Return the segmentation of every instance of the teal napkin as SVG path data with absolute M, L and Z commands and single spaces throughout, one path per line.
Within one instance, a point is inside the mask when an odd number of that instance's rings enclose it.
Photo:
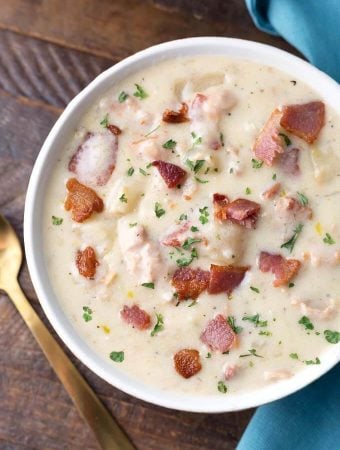
M 340 364 L 336 367 L 323 377 L 302 390 L 283 399 L 258 408 L 240 441 L 236 450 L 340 450 Z
M 247 7 L 257 27 L 261 30 L 272 34 L 281 36 L 300 51 L 309 61 L 317 67 L 325 72 L 340 83 L 340 0 L 246 0 Z
M 340 364 L 320 379 L 302 390 L 279 401 L 258 408 L 240 441 L 236 450 L 340 450 Z M 263 31 L 276 35 L 280 35 L 300 51 L 315 65 L 339 82 L 340 78 L 340 0 L 246 0 L 247 7 L 257 27 Z

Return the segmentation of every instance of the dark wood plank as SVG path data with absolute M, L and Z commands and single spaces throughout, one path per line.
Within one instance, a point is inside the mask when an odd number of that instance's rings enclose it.
M 151 45 L 170 40 L 192 36 L 225 36 L 256 40 L 292 50 L 292 47 L 281 39 L 261 32 L 254 27 L 248 14 L 243 0 L 208 0 L 197 2 L 186 0 L 153 0 L 158 5 L 172 10 L 172 12 L 153 7 L 152 1 L 128 0 L 113 1 L 109 0 L 64 0 L 61 7 L 59 0 L 40 1 L 12 0 L 3 3 L 1 8 L 0 27 L 11 30 L 110 58 L 119 59 Z M 198 21 L 197 16 L 203 19 Z

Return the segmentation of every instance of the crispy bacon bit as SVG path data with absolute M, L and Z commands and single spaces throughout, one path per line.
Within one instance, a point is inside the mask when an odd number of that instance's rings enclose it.
M 93 279 L 96 272 L 96 267 L 100 264 L 96 259 L 96 255 L 94 249 L 89 246 L 82 251 L 78 250 L 76 257 L 76 265 L 78 269 L 80 275 L 84 276 L 86 278 Z
M 277 109 L 275 109 L 259 134 L 255 142 L 253 150 L 257 159 L 264 161 L 267 166 L 272 166 L 278 154 L 283 153 L 284 149 L 282 139 L 279 135 L 280 129 L 280 121 L 282 113 Z
M 303 206 L 297 199 L 287 196 L 279 198 L 277 202 L 275 208 L 278 214 L 278 219 L 286 222 L 291 221 L 300 221 L 311 220 L 313 212 L 311 208 L 307 206 Z
M 324 102 L 318 101 L 302 104 L 288 105 L 283 107 L 282 112 L 282 116 L 279 124 L 288 131 L 309 143 L 313 143 L 317 139 L 322 128 L 325 122 L 325 107 Z
M 196 299 L 202 292 L 208 288 L 210 275 L 209 271 L 204 271 L 199 268 L 193 269 L 187 267 L 183 267 L 176 270 L 173 276 L 172 280 L 172 284 L 175 288 L 178 295 L 178 301 L 189 299 Z
M 279 192 L 281 188 L 281 184 L 282 183 L 278 182 L 272 185 L 272 186 L 262 193 L 263 198 L 264 198 L 267 200 L 271 199 L 276 196 Z
M 300 171 L 300 168 L 298 163 L 299 155 L 299 149 L 297 148 L 287 148 L 281 156 L 279 163 L 280 166 L 283 172 L 289 175 L 295 175 L 293 176 L 299 175 Z
M 169 188 L 175 188 L 183 182 L 186 177 L 186 172 L 180 167 L 174 164 L 166 162 L 160 160 L 156 160 L 151 164 L 157 168 L 160 174 L 168 187 Z
M 245 199 L 237 199 L 231 202 L 229 200 L 225 195 L 219 194 L 214 194 L 213 198 L 214 210 L 214 214 L 216 219 L 221 220 L 228 220 L 239 225 L 241 225 L 247 228 L 255 228 L 258 216 L 260 210 L 260 206 L 258 203 Z
M 149 314 L 137 305 L 130 306 L 124 305 L 123 309 L 120 312 L 122 319 L 127 323 L 140 330 L 143 330 L 149 328 L 151 324 L 151 319 Z
M 69 171 L 73 172 L 81 182 L 90 185 L 101 186 L 106 184 L 110 178 L 115 167 L 118 148 L 118 140 L 116 135 L 114 135 L 108 131 L 98 133 L 87 133 L 83 141 L 71 158 L 68 167 Z
M 117 136 L 121 134 L 122 132 L 122 130 L 117 126 L 112 124 L 108 124 L 110 125 L 107 125 L 107 128 L 113 135 Z
M 219 351 L 223 353 L 229 350 L 233 346 L 236 341 L 236 335 L 229 324 L 227 323 L 226 319 L 222 314 L 218 314 L 215 318 L 209 321 L 206 327 L 201 334 L 200 338 L 202 342 L 208 346 L 212 350 Z
M 174 360 L 175 368 L 178 373 L 185 378 L 189 378 L 197 373 L 201 370 L 201 366 L 199 353 L 196 349 L 184 349 L 177 352 L 174 356 Z
M 103 211 L 104 205 L 102 199 L 98 196 L 94 190 L 78 182 L 75 178 L 72 178 L 67 181 L 66 187 L 69 191 L 66 198 L 64 206 L 67 211 L 72 210 L 72 219 L 77 222 L 83 222 L 91 216 L 93 212 L 99 212 Z
M 259 267 L 262 272 L 271 272 L 275 275 L 275 279 L 273 283 L 274 287 L 278 287 L 289 283 L 292 278 L 297 274 L 300 268 L 301 264 L 300 260 L 292 259 L 287 259 L 278 254 L 271 254 L 267 252 L 261 252 L 259 259 Z
M 175 111 L 167 109 L 165 111 L 163 114 L 162 118 L 164 122 L 171 123 L 181 123 L 189 121 L 189 119 L 187 115 L 188 111 L 188 106 L 186 103 L 182 102 L 181 107 L 179 111 Z
M 216 294 L 226 292 L 229 296 L 235 288 L 241 283 L 249 267 L 237 267 L 230 265 L 224 266 L 220 266 L 211 264 L 210 271 L 210 276 L 208 290 L 208 294 Z

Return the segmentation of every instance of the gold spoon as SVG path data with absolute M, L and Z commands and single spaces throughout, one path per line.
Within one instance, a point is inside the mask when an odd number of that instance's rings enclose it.
M 131 450 L 135 449 L 125 433 L 103 405 L 88 384 L 62 350 L 33 309 L 22 291 L 17 279 L 22 260 L 22 252 L 20 244 L 14 230 L 4 217 L 0 214 L 0 288 L 6 292 L 13 302 L 43 351 L 46 357 L 62 383 L 83 418 L 88 424 L 94 433 L 102 449 L 107 450 Z

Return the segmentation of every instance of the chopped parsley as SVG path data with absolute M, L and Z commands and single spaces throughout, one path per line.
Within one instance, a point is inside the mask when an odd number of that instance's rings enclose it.
M 179 218 L 180 221 L 185 220 L 187 220 L 187 215 L 185 214 L 181 214 Z
M 131 228 L 137 226 L 137 222 L 133 223 L 129 223 L 129 227 Z
M 124 351 L 114 351 L 110 353 L 110 359 L 114 361 L 115 362 L 119 362 L 119 363 L 124 361 Z
M 125 91 L 123 91 L 119 94 L 118 99 L 119 103 L 123 103 L 129 96 Z
M 199 208 L 200 215 L 199 218 L 200 223 L 203 225 L 209 222 L 208 216 L 209 217 L 208 207 L 206 206 L 202 208 Z
M 156 313 L 156 315 L 157 321 L 152 331 L 151 332 L 151 336 L 153 337 L 159 332 L 164 330 L 164 320 L 162 314 L 160 314 Z
M 206 356 L 207 359 L 211 358 L 211 356 L 212 356 L 210 352 L 208 352 Z
M 224 147 L 225 143 L 224 142 L 224 136 L 222 132 L 220 132 L 220 142 L 222 147 Z
M 253 157 L 251 161 L 252 163 L 252 168 L 257 169 L 261 168 L 263 164 L 263 161 L 254 159 Z
M 187 159 L 185 162 L 185 163 L 190 169 L 192 171 L 195 173 L 198 173 L 205 163 L 205 160 L 198 160 L 194 161 L 194 160 Z
M 142 283 L 141 286 L 152 289 L 154 289 L 154 283 L 152 282 L 145 282 L 147 283 Z
M 321 363 L 320 359 L 317 357 L 316 356 L 315 361 L 313 360 L 308 360 L 302 361 L 307 365 L 317 365 Z
M 124 192 L 119 198 L 119 200 L 123 203 L 127 203 L 127 201 L 128 201 L 126 196 Z
M 62 224 L 63 222 L 63 218 L 55 217 L 57 216 L 52 215 L 52 224 L 58 226 Z
M 314 329 L 314 325 L 313 324 L 307 316 L 302 316 L 298 323 L 304 326 L 305 328 L 305 330 L 312 330 Z
M 200 183 L 203 184 L 205 184 L 209 182 L 208 180 L 203 180 L 197 177 L 195 177 L 195 180 Z
M 190 307 L 194 306 L 198 303 L 196 302 L 198 301 L 194 300 L 187 306 Z
M 105 128 L 107 128 L 109 124 L 108 118 L 108 114 L 106 114 L 104 118 L 101 120 L 100 125 L 101 125 Z
M 195 147 L 197 145 L 201 144 L 202 142 L 202 137 L 197 137 L 196 133 L 194 132 L 192 132 L 191 135 L 194 141 L 193 142 L 191 149 Z
M 163 148 L 167 149 L 172 150 L 176 147 L 177 143 L 175 140 L 169 139 L 169 140 L 165 142 L 162 146 Z
M 203 240 L 199 239 L 197 239 L 189 237 L 184 242 L 182 246 L 183 249 L 188 250 L 189 250 L 191 245 L 195 243 L 199 243 Z
M 93 312 L 91 308 L 87 306 L 83 306 L 83 316 L 82 316 L 85 322 L 88 322 L 92 320 L 92 316 Z
M 224 394 L 227 393 L 227 387 L 223 381 L 219 381 L 217 384 L 217 388 L 219 392 L 224 393 Z
M 190 257 L 181 258 L 176 260 L 177 265 L 180 267 L 185 267 L 191 264 L 194 259 L 194 258 L 198 258 L 198 254 L 196 249 L 194 247 L 191 251 Z
M 308 198 L 303 194 L 299 192 L 297 192 L 298 198 L 299 201 L 302 206 L 304 206 L 308 205 Z
M 281 245 L 281 248 L 286 248 L 291 253 L 294 247 L 298 237 L 301 232 L 303 228 L 303 224 L 298 224 L 294 230 L 294 234 L 293 235 L 288 241 Z
M 145 91 L 139 84 L 135 84 L 136 90 L 133 94 L 136 97 L 142 100 L 148 97 L 148 95 Z
M 235 321 L 235 317 L 233 316 L 228 316 L 227 318 L 227 322 L 235 333 L 238 334 L 242 332 L 243 328 L 239 326 L 236 326 Z
M 325 330 L 324 333 L 325 338 L 328 342 L 332 344 L 336 344 L 340 342 L 340 332 L 337 331 Z
M 254 323 L 255 327 L 266 327 L 268 323 L 268 321 L 266 320 L 260 320 L 259 314 L 255 314 L 257 315 L 249 316 L 245 316 L 241 319 L 244 321 L 248 321 Z
M 329 245 L 331 245 L 335 244 L 335 241 L 334 240 L 329 233 L 326 233 L 324 239 L 323 237 L 323 242 Z
M 135 170 L 133 167 L 130 167 L 127 171 L 127 175 L 130 176 L 132 176 Z
M 287 135 L 283 133 L 279 133 L 279 137 L 280 135 L 283 139 L 287 147 L 288 146 L 292 144 L 292 143 L 290 139 Z
M 250 289 L 255 292 L 258 293 L 260 293 L 260 290 L 257 288 L 253 286 L 250 286 Z
M 148 133 L 143 136 L 146 137 L 147 137 L 153 133 L 160 128 L 160 125 L 157 126 L 149 132 Z
M 144 169 L 140 168 L 139 167 L 139 171 L 142 175 L 147 176 L 148 174 Z
M 250 195 L 251 193 L 251 189 L 248 187 L 246 187 L 245 192 L 246 195 Z
M 247 351 L 250 353 L 241 355 L 238 357 L 244 357 L 253 356 L 263 358 L 263 356 L 259 355 L 256 353 L 256 349 L 251 349 Z
M 199 230 L 197 227 L 193 226 L 189 229 L 193 232 L 198 232 Z
M 163 216 L 166 212 L 163 208 L 162 210 L 161 204 L 157 202 L 156 201 L 154 211 L 157 218 L 159 218 Z
M 292 288 L 296 285 L 292 282 L 290 282 L 288 286 L 288 288 Z
M 276 173 L 274 173 L 272 177 L 272 181 L 273 179 L 275 181 L 277 177 Z
M 297 353 L 291 353 L 289 356 L 291 357 L 289 358 L 296 359 L 298 360 L 299 358 Z
M 273 334 L 269 331 L 266 331 L 262 330 L 257 334 L 266 336 L 270 336 Z

